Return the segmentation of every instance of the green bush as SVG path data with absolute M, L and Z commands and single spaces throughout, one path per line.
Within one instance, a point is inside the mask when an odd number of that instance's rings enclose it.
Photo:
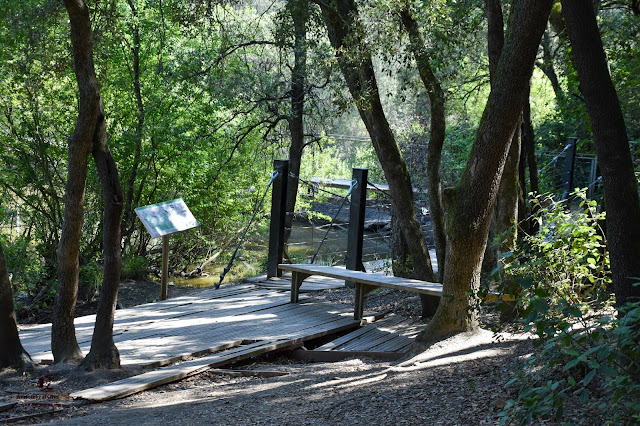
M 614 298 L 607 288 L 610 281 L 609 263 L 605 242 L 598 224 L 605 216 L 597 212 L 596 203 L 585 199 L 584 193 L 578 192 L 575 196 L 581 200 L 579 211 L 572 211 L 564 204 L 545 199 L 546 208 L 542 209 L 538 219 L 541 226 L 538 234 L 525 237 L 518 251 L 507 256 L 509 262 L 504 267 L 513 275 L 519 277 L 522 290 L 517 303 L 525 330 L 533 332 L 539 337 L 539 350 L 522 363 L 518 372 L 507 385 L 517 386 L 517 396 L 508 402 L 501 414 L 501 424 L 514 423 L 526 424 L 535 419 L 554 418 L 561 422 L 567 400 L 580 404 L 583 415 L 601 424 L 620 424 L 640 421 L 639 379 L 640 367 L 640 301 L 627 305 L 618 316 L 613 308 Z
M 80 268 L 79 275 L 79 298 L 89 300 L 96 296 L 101 286 L 103 275 L 102 267 L 95 261 L 91 261 Z
M 12 280 L 14 297 L 23 296 L 32 296 L 36 294 L 43 283 L 46 277 L 45 261 L 37 252 L 34 242 L 26 237 L 20 237 L 16 238 L 11 241 L 1 235 L 0 237 L 8 270 L 12 275 Z
M 146 277 L 148 272 L 149 262 L 145 257 L 141 256 L 137 256 L 133 257 L 128 257 L 123 260 L 122 272 L 121 275 L 123 279 L 142 279 Z

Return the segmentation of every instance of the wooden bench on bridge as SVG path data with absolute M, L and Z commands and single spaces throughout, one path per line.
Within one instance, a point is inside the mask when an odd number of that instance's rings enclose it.
M 341 267 L 307 264 L 279 264 L 278 268 L 282 270 L 292 272 L 291 289 L 291 303 L 297 303 L 299 296 L 299 290 L 304 280 L 310 276 L 317 275 L 349 281 L 355 283 L 355 298 L 354 319 L 358 320 L 362 319 L 365 295 L 374 288 L 380 287 L 401 290 L 415 293 L 438 296 L 442 296 L 442 284 L 384 275 L 379 273 L 369 273 L 347 269 Z

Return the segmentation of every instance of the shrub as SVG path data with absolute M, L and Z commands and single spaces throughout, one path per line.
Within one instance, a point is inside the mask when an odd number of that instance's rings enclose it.
M 25 296 L 29 297 L 35 295 L 38 291 L 46 276 L 45 261 L 38 253 L 36 249 L 33 241 L 26 237 L 19 237 L 9 242 L 6 238 L 0 236 L 7 265 L 8 270 L 12 275 L 12 280 L 14 297 Z
M 565 205 L 551 201 L 538 218 L 541 227 L 539 234 L 526 237 L 517 252 L 510 256 L 505 268 L 520 279 L 522 290 L 518 303 L 525 330 L 533 332 L 539 337 L 539 350 L 522 363 L 520 370 L 508 384 L 517 386 L 517 396 L 508 402 L 501 414 L 501 424 L 516 422 L 524 424 L 539 418 L 552 418 L 562 420 L 568 399 L 580 404 L 582 414 L 597 423 L 614 424 L 640 421 L 639 378 L 640 368 L 640 301 L 621 308 L 617 315 L 613 308 L 614 298 L 607 288 L 610 281 L 609 264 L 605 242 L 597 223 L 604 215 L 597 213 L 595 202 L 586 200 L 582 192 L 576 195 L 581 201 L 579 211 L 569 211 Z
M 81 299 L 90 300 L 97 295 L 102 283 L 103 274 L 101 266 L 95 261 L 91 261 L 80 268 L 79 277 L 79 296 Z
M 141 256 L 136 256 L 134 257 L 128 257 L 123 260 L 122 272 L 121 274 L 122 278 L 135 279 L 142 279 L 146 277 L 148 272 L 149 262 L 145 257 Z

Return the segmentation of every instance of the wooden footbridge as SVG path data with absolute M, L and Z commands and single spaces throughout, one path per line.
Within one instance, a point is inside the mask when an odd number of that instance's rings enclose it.
M 410 327 L 405 334 L 398 332 L 398 320 L 391 321 L 380 330 L 360 329 L 361 322 L 353 319 L 353 307 L 329 303 L 303 295 L 298 303 L 290 303 L 290 277 L 257 280 L 216 290 L 204 290 L 196 295 L 176 298 L 116 311 L 114 329 L 114 340 L 120 352 L 122 365 L 145 367 L 149 369 L 146 373 L 108 384 L 74 393 L 73 397 L 99 401 L 123 397 L 209 369 L 277 350 L 301 347 L 307 341 L 330 335 L 342 335 L 336 345 L 327 344 L 320 352 L 347 350 L 346 355 L 369 354 L 407 350 L 417 332 Z M 20 334 L 23 345 L 36 361 L 45 363 L 53 361 L 50 349 L 50 324 L 24 327 Z M 76 333 L 79 344 L 85 354 L 89 351 L 95 315 L 76 318 Z M 344 285 L 344 281 L 316 277 L 307 281 L 301 291 L 315 291 Z M 350 329 L 358 331 L 352 338 L 348 338 Z M 389 349 L 368 351 L 374 346 Z
M 122 365 L 144 367 L 152 370 L 133 377 L 74 393 L 72 397 L 101 401 L 122 397 L 213 368 L 276 350 L 300 348 L 305 342 L 335 334 L 335 339 L 314 350 L 299 351 L 299 357 L 309 360 L 337 360 L 348 356 L 377 355 L 382 358 L 395 359 L 408 350 L 415 337 L 423 326 L 398 317 L 387 318 L 382 322 L 360 327 L 371 320 L 363 319 L 364 296 L 377 286 L 439 296 L 442 291 L 440 284 L 421 282 L 362 272 L 362 242 L 367 183 L 367 170 L 355 168 L 352 186 L 346 268 L 283 264 L 284 206 L 288 173 L 288 162 L 276 159 L 274 172 L 268 259 L 266 276 L 248 283 L 203 291 L 193 296 L 186 296 L 116 311 L 113 331 L 115 344 L 119 350 Z M 22 344 L 35 361 L 51 362 L 50 341 L 51 325 L 25 327 L 20 333 Z M 355 286 L 355 306 L 337 305 L 309 297 L 298 297 L 301 292 L 343 287 L 346 279 Z M 96 316 L 76 318 L 75 324 L 77 340 L 83 352 L 88 354 Z M 283 276 L 284 270 L 293 271 L 292 276 Z

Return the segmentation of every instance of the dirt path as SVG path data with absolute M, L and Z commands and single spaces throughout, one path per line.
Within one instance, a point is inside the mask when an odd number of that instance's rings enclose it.
M 483 331 L 470 335 L 458 335 L 436 344 L 421 353 L 393 363 L 364 359 L 353 359 L 335 363 L 303 363 L 290 359 L 287 353 L 273 354 L 228 368 L 237 369 L 288 373 L 281 376 L 232 376 L 209 372 L 119 400 L 93 404 L 69 400 L 68 393 L 129 376 L 137 372 L 131 369 L 115 371 L 81 372 L 69 366 L 40 367 L 23 375 L 7 371 L 0 372 L 0 401 L 19 401 L 19 406 L 0 414 L 0 423 L 7 418 L 41 413 L 58 409 L 56 413 L 26 419 L 18 423 L 29 424 L 52 422 L 66 424 L 133 424 L 137 425 L 178 424 L 359 424 L 428 424 L 467 425 L 498 424 L 498 414 L 513 393 L 503 386 L 510 379 L 516 359 L 531 352 L 531 342 L 514 335 L 504 334 L 498 341 L 492 332 Z M 419 313 L 419 298 L 406 298 L 405 293 L 382 291 L 368 296 L 366 308 L 409 316 Z M 121 303 L 128 305 L 156 298 L 157 285 L 126 283 L 121 288 Z M 336 302 L 352 303 L 350 289 L 324 291 L 317 296 Z M 196 292 L 197 289 L 176 289 L 180 292 Z
M 529 342 L 509 337 L 498 343 L 491 333 L 486 331 L 472 335 L 459 335 L 442 342 L 426 351 L 402 362 L 382 363 L 364 359 L 354 359 L 336 363 L 321 363 L 309 364 L 293 363 L 283 356 L 266 358 L 239 368 L 253 370 L 287 372 L 285 377 L 236 377 L 207 373 L 120 400 L 76 407 L 59 414 L 52 420 L 66 424 L 134 424 L 138 425 L 218 423 L 243 425 L 270 424 L 360 424 L 451 424 L 467 425 L 498 424 L 497 416 L 510 396 L 503 386 L 509 378 L 509 369 L 516 357 L 529 351 Z

